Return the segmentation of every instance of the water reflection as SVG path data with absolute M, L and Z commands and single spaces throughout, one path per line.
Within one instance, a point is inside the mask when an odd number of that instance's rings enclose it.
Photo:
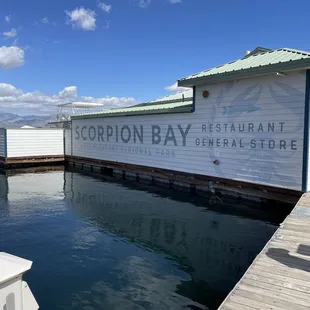
M 182 282 L 183 278 L 173 274 L 169 270 L 161 271 L 157 266 L 143 258 L 135 256 L 128 256 L 111 271 L 113 278 L 113 284 L 103 280 L 94 283 L 89 290 L 80 293 L 74 296 L 72 300 L 72 308 L 80 307 L 81 303 L 85 309 L 163 309 L 208 309 L 207 307 L 192 301 L 190 298 L 179 295 L 175 290 L 178 285 Z
M 191 197 L 187 195 L 131 183 L 120 183 L 95 178 L 70 171 L 55 171 L 46 173 L 36 173 L 0 175 L 0 251 L 5 251 L 34 260 L 33 268 L 26 279 L 43 309 L 216 309 L 275 230 L 275 223 L 282 220 L 285 214 L 279 214 L 278 210 L 268 209 L 264 206 L 245 204 L 233 200 L 223 199 L 210 206 L 208 198 Z
M 262 220 L 252 211 L 252 219 L 241 217 L 236 215 L 221 213 L 220 209 L 216 211 L 208 210 L 206 202 L 199 201 L 198 206 L 194 206 L 192 202 L 180 201 L 174 201 L 169 198 L 143 191 L 99 180 L 76 173 L 66 172 L 65 177 L 65 196 L 72 204 L 73 211 L 77 213 L 79 217 L 85 218 L 102 228 L 108 233 L 112 233 L 125 238 L 130 242 L 144 246 L 155 251 L 161 251 L 166 253 L 176 261 L 179 269 L 186 271 L 190 277 L 188 280 L 183 280 L 176 284 L 176 292 L 183 296 L 214 308 L 242 275 L 255 256 L 275 230 L 275 226 Z M 223 202 L 218 207 L 225 209 L 227 205 Z M 103 285 L 101 281 L 95 285 Z M 138 294 L 137 290 L 134 295 Z

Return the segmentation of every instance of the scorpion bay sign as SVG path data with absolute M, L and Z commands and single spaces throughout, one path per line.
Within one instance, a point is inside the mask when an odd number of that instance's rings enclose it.
M 201 137 L 194 136 L 197 131 L 197 125 L 190 124 L 182 125 L 178 124 L 161 126 L 157 125 L 92 125 L 88 126 L 84 125 L 75 127 L 75 140 L 80 140 L 84 142 L 104 144 L 117 143 L 115 144 L 144 145 L 180 147 L 192 146 L 214 148 L 239 148 L 279 150 L 284 150 L 297 151 L 297 139 L 285 139 L 286 129 L 286 122 L 269 122 L 265 123 L 243 122 L 241 123 L 216 123 L 200 124 Z M 117 151 L 114 146 L 109 145 L 109 149 Z
M 109 125 L 105 126 L 99 125 L 95 126 L 91 125 L 92 126 L 81 126 L 83 127 L 76 126 L 75 131 L 75 139 L 78 140 L 104 142 L 108 142 L 125 143 L 144 144 L 145 140 L 145 126 L 141 125 L 133 125 L 113 126 Z M 187 137 L 191 126 L 190 124 L 185 127 L 178 125 L 173 126 L 169 124 L 167 128 L 163 128 L 158 125 L 150 125 L 151 135 L 151 144 L 154 145 L 164 144 L 162 145 L 187 146 Z M 176 138 L 176 131 L 181 136 L 181 140 Z
M 208 124 L 203 124 L 201 127 L 201 132 L 207 134 L 207 137 L 200 138 L 196 138 L 196 145 L 199 146 L 211 147 L 236 148 L 243 148 L 247 147 L 253 149 L 259 148 L 262 149 L 275 149 L 297 151 L 297 139 L 276 139 L 272 136 L 280 136 L 284 137 L 285 131 L 285 122 L 280 122 L 256 123 L 250 122 L 246 123 L 242 123 L 232 123 L 216 124 L 212 123 Z M 220 138 L 216 135 L 221 133 L 229 133 L 225 136 L 235 137 L 236 133 L 243 137 L 237 138 Z M 247 139 L 247 133 L 251 137 Z

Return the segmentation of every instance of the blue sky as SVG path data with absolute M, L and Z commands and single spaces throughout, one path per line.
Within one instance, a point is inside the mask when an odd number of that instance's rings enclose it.
M 106 107 L 116 107 L 153 99 L 170 93 L 165 88 L 175 82 L 178 78 L 242 57 L 247 50 L 251 50 L 258 46 L 271 48 L 288 47 L 306 50 L 310 50 L 310 44 L 307 33 L 310 4 L 305 1 L 270 1 L 262 0 L 258 2 L 217 0 L 74 0 L 53 1 L 41 0 L 10 0 L 1 4 L 0 28 L 0 110 L 16 113 L 48 113 L 55 110 L 55 105 L 60 102 L 77 99 L 92 101 L 105 99 Z

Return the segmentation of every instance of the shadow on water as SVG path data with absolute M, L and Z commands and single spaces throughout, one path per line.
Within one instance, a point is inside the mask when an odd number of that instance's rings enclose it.
M 117 181 L 112 178 L 89 176 L 70 170 L 58 172 L 0 176 L 0 225 L 8 238 L 0 238 L 2 249 L 33 260 L 34 265 L 27 279 L 43 309 L 216 309 L 242 275 L 288 213 L 290 206 L 263 205 L 226 198 L 216 199 L 212 196 L 201 197 L 127 181 Z
M 261 220 L 278 225 L 291 211 L 294 206 L 293 204 L 274 201 L 269 201 L 262 203 L 255 201 L 246 201 L 236 198 L 227 196 L 221 197 L 206 193 L 202 196 L 181 190 L 177 190 L 157 185 L 150 185 L 129 180 L 112 177 L 87 171 L 80 172 L 82 170 L 70 167 L 69 167 L 65 171 L 90 177 L 101 181 L 123 186 L 133 190 L 145 192 L 164 198 L 182 202 L 186 201 L 198 207 L 203 207 L 206 211 L 208 210 L 217 211 L 223 214 L 228 214 L 248 218 Z

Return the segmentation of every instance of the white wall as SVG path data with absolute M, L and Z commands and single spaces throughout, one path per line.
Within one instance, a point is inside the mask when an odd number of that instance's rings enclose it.
M 4 128 L 0 128 L 0 157 L 5 157 L 5 151 L 6 147 L 5 142 L 5 130 Z
M 176 114 L 106 118 L 99 118 L 79 120 L 73 120 L 72 124 L 73 136 L 73 155 L 77 156 L 157 167 L 250 182 L 300 190 L 302 179 L 302 165 L 305 89 L 305 72 L 295 72 L 283 77 L 272 75 L 258 78 L 211 85 L 197 88 L 196 93 L 196 111 L 192 114 Z M 157 144 L 157 136 L 152 134 L 152 125 L 160 126 L 161 130 L 161 141 Z M 134 125 L 139 132 L 143 126 L 143 144 L 137 135 L 134 135 Z M 207 90 L 211 93 L 207 99 L 202 98 L 202 90 Z M 214 147 L 208 146 L 208 139 L 213 139 Z M 241 130 L 245 126 L 244 132 L 238 132 L 239 123 Z M 213 163 L 217 159 L 221 162 L 218 166 Z M 128 127 L 131 133 L 128 143 Z M 123 131 L 123 142 L 121 135 L 122 127 Z M 233 133 L 232 124 L 236 128 Z M 225 133 L 225 123 L 228 128 Z M 186 135 L 186 128 L 190 129 Z
M 7 129 L 7 158 L 16 157 L 39 156 L 48 156 L 52 155 L 57 156 L 64 155 L 63 130 L 61 129 Z
M 64 130 L 65 144 L 65 155 L 71 156 L 71 129 L 66 129 Z

